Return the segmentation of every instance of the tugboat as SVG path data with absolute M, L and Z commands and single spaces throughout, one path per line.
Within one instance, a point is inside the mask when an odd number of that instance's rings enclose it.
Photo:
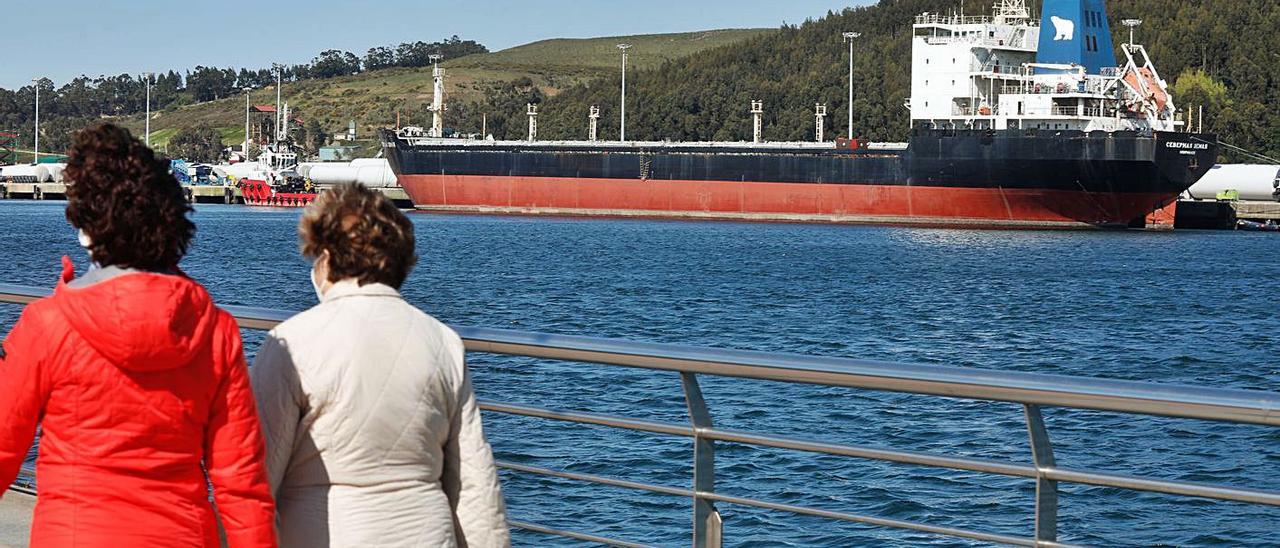
M 289 149 L 287 145 L 278 143 L 267 148 L 257 160 L 261 168 L 240 179 L 237 184 L 246 205 L 274 207 L 306 207 L 319 195 L 313 185 L 296 171 L 298 161 L 296 153 Z
M 992 16 L 921 14 L 914 22 L 910 137 L 907 143 L 869 143 L 854 139 L 800 143 L 765 143 L 760 136 L 761 103 L 753 102 L 756 142 L 606 142 L 590 141 L 536 142 L 536 111 L 531 105 L 529 141 L 447 139 L 437 132 L 382 130 L 383 149 L 398 179 L 419 210 L 445 212 L 618 216 L 889 224 L 999 228 L 1172 228 L 1176 198 L 1216 164 L 1219 146 L 1215 135 L 1186 133 L 1168 89 L 1142 44 L 1120 44 L 1124 63 L 1117 62 L 1104 0 L 1043 0 L 1042 20 L 1033 19 L 1024 0 L 999 0 Z M 817 135 L 821 136 L 825 105 L 817 105 Z

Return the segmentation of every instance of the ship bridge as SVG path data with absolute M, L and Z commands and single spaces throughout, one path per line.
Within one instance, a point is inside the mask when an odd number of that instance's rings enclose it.
M 1024 0 L 1000 0 L 991 16 L 924 14 L 917 16 L 914 25 L 912 94 L 909 100 L 913 127 L 932 129 L 1103 131 L 1174 131 L 1182 125 L 1170 98 L 1167 83 L 1161 79 L 1144 47 L 1135 43 L 1121 45 L 1126 64 L 1117 66 L 1103 0 L 1046 0 L 1041 19 L 1032 19 Z

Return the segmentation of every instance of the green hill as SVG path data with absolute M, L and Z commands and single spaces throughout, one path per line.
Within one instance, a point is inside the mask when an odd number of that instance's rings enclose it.
M 629 65 L 637 69 L 656 68 L 664 62 L 683 58 L 704 51 L 740 42 L 745 39 L 775 33 L 774 29 L 733 29 L 674 34 L 642 35 L 623 37 L 579 39 L 555 39 L 545 40 L 485 55 L 469 56 L 453 64 L 458 67 L 578 67 L 611 71 L 620 67 L 620 55 L 616 45 L 623 43 L 633 46 L 629 51 Z
M 633 45 L 630 65 L 637 70 L 657 68 L 668 61 L 777 32 L 770 29 L 736 29 L 686 33 L 583 39 L 545 40 L 497 52 L 467 56 L 442 62 L 448 76 L 446 91 L 451 108 L 466 112 L 468 104 L 482 103 L 498 89 L 510 88 L 512 82 L 525 82 L 543 96 L 554 96 L 564 89 L 614 73 L 621 58 L 615 45 L 625 42 Z M 432 68 L 392 68 L 327 79 L 305 80 L 284 85 L 284 94 L 295 117 L 305 121 L 316 120 L 329 134 L 345 131 L 350 120 L 357 121 L 359 136 L 371 140 L 376 129 L 393 125 L 399 112 L 401 124 L 429 125 L 425 106 L 432 101 Z M 152 143 L 162 149 L 179 129 L 206 123 L 218 129 L 227 144 L 243 142 L 245 98 L 240 96 L 152 113 Z M 249 100 L 254 104 L 275 104 L 274 88 L 251 92 Z M 141 135 L 145 123 L 142 116 L 122 117 L 119 122 Z
M 954 0 L 883 0 L 875 6 L 847 9 L 795 26 L 634 74 L 628 83 L 628 136 L 639 139 L 706 140 L 745 140 L 751 137 L 750 100 L 765 101 L 767 140 L 812 140 L 814 103 L 823 102 L 830 106 L 829 135 L 845 132 L 844 113 L 847 106 L 847 51 L 841 33 L 852 29 L 863 33 L 856 46 L 855 133 L 861 137 L 886 140 L 905 139 L 910 115 L 903 105 L 910 88 L 910 43 L 914 16 L 923 12 L 948 13 L 958 6 Z M 1206 131 L 1218 132 L 1224 141 L 1280 158 L 1280 84 L 1280 13 L 1273 0 L 1111 0 L 1108 4 L 1116 42 L 1127 41 L 1127 29 L 1117 23 L 1124 18 L 1143 18 L 1137 37 L 1147 45 L 1159 70 L 1174 88 L 1176 102 L 1181 108 L 1205 106 Z M 604 112 L 601 131 L 604 138 L 616 138 L 619 78 L 611 74 L 602 79 L 579 83 L 545 101 L 539 121 L 540 136 L 551 139 L 585 137 L 588 107 L 598 104 Z M 990 13 L 991 0 L 967 2 L 968 13 Z

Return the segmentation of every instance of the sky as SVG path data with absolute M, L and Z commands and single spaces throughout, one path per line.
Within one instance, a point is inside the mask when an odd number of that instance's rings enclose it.
M 188 69 L 195 66 L 267 68 L 273 63 L 305 64 L 325 48 L 347 50 L 362 56 L 371 47 L 418 40 L 433 42 L 454 35 L 479 41 L 495 51 L 547 38 L 577 38 L 690 31 L 723 28 L 777 27 L 785 23 L 796 23 L 871 0 L 645 0 L 641 2 L 610 0 L 475 0 L 460 2 L 425 0 L 255 0 L 195 1 L 183 0 L 1 0 L 0 13 L 0 87 L 15 89 L 38 77 L 51 78 L 58 87 L 80 74 L 92 76 Z

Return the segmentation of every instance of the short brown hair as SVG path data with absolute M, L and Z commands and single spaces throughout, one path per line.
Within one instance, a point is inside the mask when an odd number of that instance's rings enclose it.
M 187 216 L 192 210 L 179 183 L 170 172 L 169 162 L 157 157 L 152 150 L 124 129 L 109 123 L 97 123 L 75 132 L 68 153 L 66 175 L 71 182 L 67 190 L 68 203 L 65 214 L 71 225 L 83 231 L 93 240 L 89 250 L 94 262 L 104 266 L 112 265 L 151 271 L 173 270 L 186 253 L 195 233 L 195 225 Z
M 409 219 L 383 194 L 359 184 L 342 184 L 324 192 L 306 209 L 299 223 L 299 233 L 302 253 L 309 258 L 319 257 L 326 250 L 329 254 L 329 281 L 335 282 L 353 277 L 361 286 L 374 283 L 400 288 L 416 263 L 414 229 Z

